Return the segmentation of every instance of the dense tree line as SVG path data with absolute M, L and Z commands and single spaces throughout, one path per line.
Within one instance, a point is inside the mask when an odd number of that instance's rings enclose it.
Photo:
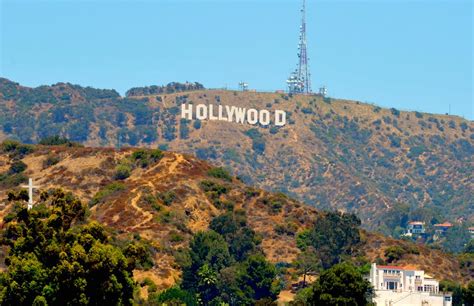
M 195 233 L 188 249 L 179 254 L 178 259 L 182 268 L 183 274 L 180 288 L 175 288 L 171 291 L 166 291 L 151 299 L 158 301 L 163 301 L 166 294 L 166 301 L 180 302 L 189 305 L 201 303 L 205 305 L 221 305 L 225 303 L 229 305 L 252 305 L 259 303 L 271 302 L 276 299 L 279 290 L 275 265 L 268 262 L 259 247 L 260 240 L 252 229 L 247 226 L 245 212 L 237 210 L 225 213 L 213 219 L 208 231 Z
M 8 198 L 13 204 L 13 209 L 4 219 L 4 228 L 1 233 L 1 244 L 10 247 L 5 262 L 8 270 L 0 274 L 0 305 L 77 305 L 81 304 L 100 305 L 131 305 L 133 301 L 136 285 L 132 278 L 132 269 L 151 260 L 145 245 L 132 240 L 120 247 L 112 243 L 112 237 L 101 224 L 88 221 L 85 206 L 71 194 L 59 189 L 41 193 L 41 201 L 31 210 L 26 210 L 27 195 L 25 191 L 8 193 Z
M 137 96 L 153 95 L 164 94 L 168 94 L 178 92 L 197 90 L 202 90 L 206 88 L 203 85 L 197 82 L 191 83 L 186 83 L 172 82 L 164 86 L 157 86 L 157 85 L 142 87 L 137 87 L 129 89 L 126 93 L 126 97 Z

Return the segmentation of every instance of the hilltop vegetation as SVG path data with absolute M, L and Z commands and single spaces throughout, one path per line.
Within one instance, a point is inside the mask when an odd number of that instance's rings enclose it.
M 424 221 L 428 226 L 446 221 L 472 225 L 474 221 L 473 184 L 470 174 L 474 172 L 472 161 L 474 153 L 474 127 L 472 122 L 453 116 L 400 111 L 357 102 L 310 96 L 294 96 L 282 94 L 202 90 L 201 85 L 153 87 L 132 90 L 127 97 L 121 98 L 114 90 L 101 90 L 62 83 L 34 88 L 23 87 L 3 78 L 0 82 L 0 138 L 16 138 L 26 143 L 33 143 L 50 136 L 59 135 L 90 146 L 146 146 L 190 153 L 229 169 L 247 183 L 272 191 L 279 191 L 321 209 L 336 209 L 356 213 L 361 219 L 363 227 L 397 237 L 410 219 Z M 286 110 L 289 115 L 288 124 L 283 127 L 264 127 L 212 121 L 190 121 L 180 119 L 180 107 L 182 103 L 209 103 Z M 176 90 L 191 90 L 182 93 Z
M 165 94 L 169 94 L 177 92 L 192 91 L 197 90 L 201 90 L 205 89 L 203 85 L 197 82 L 193 83 L 181 83 L 173 82 L 163 86 L 155 86 L 157 85 L 142 87 L 137 87 L 129 89 L 126 93 L 126 97 L 139 96 L 145 96 Z

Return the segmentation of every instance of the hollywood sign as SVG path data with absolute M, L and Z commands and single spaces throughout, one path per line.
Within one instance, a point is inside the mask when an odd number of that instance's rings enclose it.
M 181 104 L 181 118 L 191 120 L 195 119 L 200 120 L 211 120 L 232 122 L 254 125 L 259 124 L 263 126 L 267 126 L 273 124 L 276 126 L 284 126 L 286 123 L 286 112 L 282 110 L 276 110 L 272 111 L 266 110 L 259 110 L 252 108 L 245 108 L 225 105 L 213 105 L 197 104 L 194 108 L 194 104 Z

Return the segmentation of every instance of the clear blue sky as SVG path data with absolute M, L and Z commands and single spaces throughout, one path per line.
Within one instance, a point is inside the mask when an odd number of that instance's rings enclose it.
M 283 89 L 288 75 L 296 66 L 300 0 L 182 1 L 178 0 L 160 1 L 63 1 L 1 0 L 0 75 L 28 86 L 51 84 L 62 81 L 102 88 L 114 88 L 123 94 L 129 87 L 167 83 L 173 81 L 198 81 L 209 87 L 236 87 L 240 80 L 246 80 L 252 88 L 267 90 Z M 471 0 L 421 1 L 326 1 L 308 0 L 308 39 L 314 89 L 325 83 L 331 96 L 376 103 L 383 106 L 446 114 L 451 103 L 451 113 L 473 119 L 473 5 Z

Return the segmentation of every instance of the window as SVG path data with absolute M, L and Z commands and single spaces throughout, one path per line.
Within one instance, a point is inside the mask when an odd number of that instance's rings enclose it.
M 434 287 L 433 285 L 424 285 L 424 291 L 427 292 L 435 292 Z
M 445 296 L 444 299 L 446 301 L 451 301 L 451 296 Z
M 396 282 L 387 282 L 387 285 L 388 283 L 387 289 L 392 290 L 396 290 L 397 288 L 398 283 Z

